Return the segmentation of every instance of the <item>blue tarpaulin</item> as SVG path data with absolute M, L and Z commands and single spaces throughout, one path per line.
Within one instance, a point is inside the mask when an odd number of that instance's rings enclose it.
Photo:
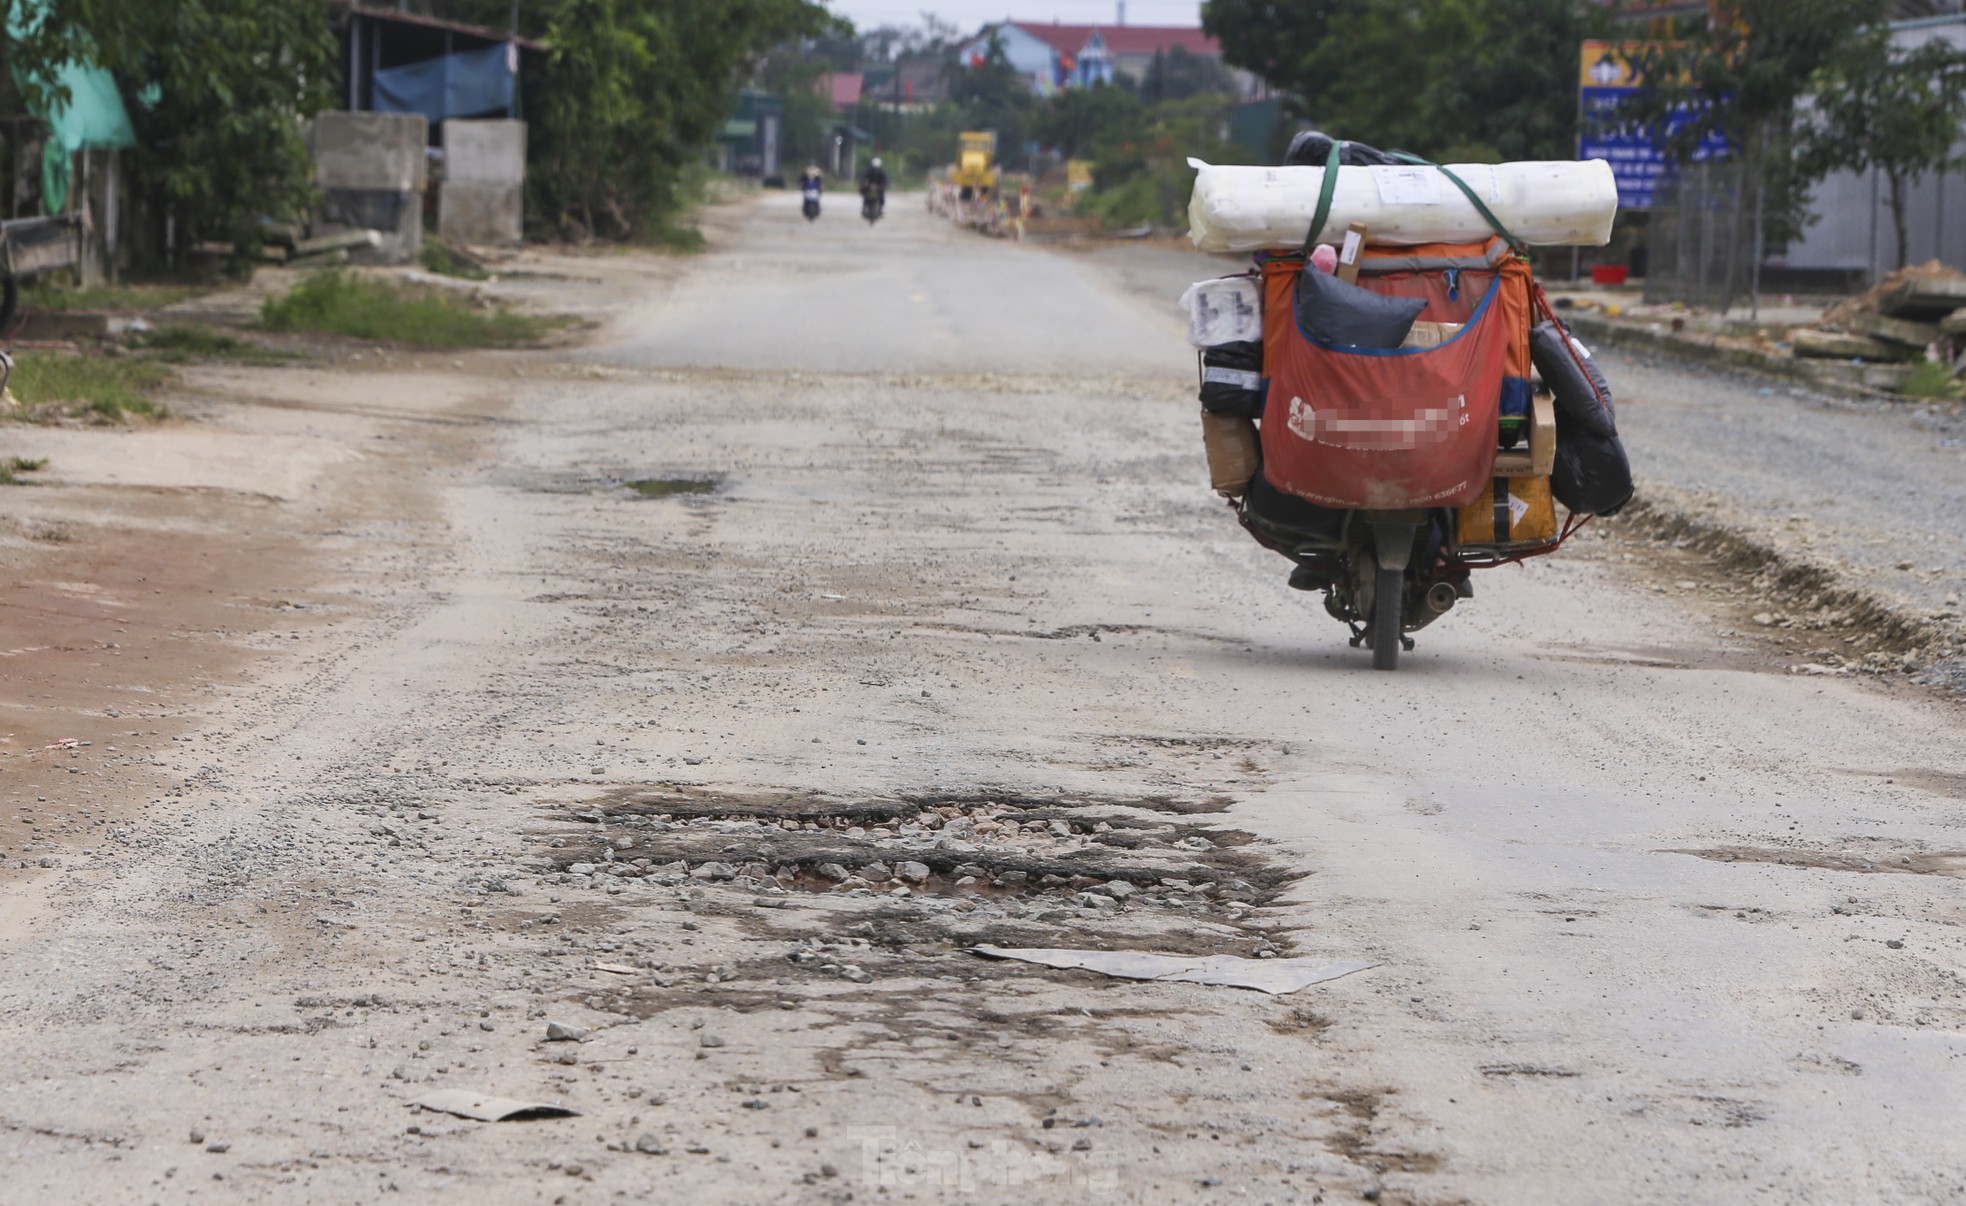
M 476 116 L 496 111 L 512 111 L 515 107 L 517 46 L 507 44 L 476 50 L 459 52 L 393 68 L 377 70 L 373 75 L 373 108 L 378 112 L 420 113 L 433 124 L 449 118 Z

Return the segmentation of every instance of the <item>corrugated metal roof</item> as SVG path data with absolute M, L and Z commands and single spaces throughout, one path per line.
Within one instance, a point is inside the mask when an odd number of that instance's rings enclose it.
M 387 24 L 411 25 L 463 34 L 495 43 L 514 43 L 525 50 L 540 53 L 546 53 L 550 49 L 546 43 L 498 30 L 395 10 L 365 6 L 357 0 L 329 0 L 335 5 L 346 10 L 350 15 Z

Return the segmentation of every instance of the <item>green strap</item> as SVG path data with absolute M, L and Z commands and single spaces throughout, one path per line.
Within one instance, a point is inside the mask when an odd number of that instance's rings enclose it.
M 1341 142 L 1334 140 L 1323 176 L 1319 200 L 1302 249 L 1302 254 L 1307 262 L 1329 217 L 1339 175 Z
M 1447 168 L 1402 152 L 1390 152 L 1391 157 L 1411 165 L 1434 167 L 1462 192 L 1492 229 L 1520 254 L 1525 254 L 1526 245 L 1509 231 L 1495 216 L 1474 190 Z

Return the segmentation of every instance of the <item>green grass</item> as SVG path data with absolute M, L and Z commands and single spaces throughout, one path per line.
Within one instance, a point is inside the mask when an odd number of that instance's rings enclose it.
M 0 485 L 21 484 L 19 474 L 35 472 L 47 466 L 47 458 L 30 458 L 15 456 L 0 460 Z
M 151 358 L 174 364 L 181 364 L 203 359 L 227 359 L 260 364 L 292 361 L 300 358 L 297 354 L 270 350 L 201 324 L 157 328 L 133 340 L 131 346 Z
M 425 241 L 422 245 L 419 258 L 424 269 L 435 274 L 477 281 L 487 280 L 490 274 L 481 270 L 455 252 L 447 245 L 433 238 Z
M 46 281 L 38 281 L 22 289 L 20 302 L 23 306 L 49 310 L 109 310 L 140 311 L 151 310 L 179 302 L 208 291 L 186 286 L 166 285 L 147 286 L 137 285 L 98 287 L 85 289 L 65 287 Z
M 116 422 L 131 416 L 161 417 L 168 412 L 149 395 L 172 379 L 173 371 L 165 365 L 144 358 L 87 356 L 26 352 L 19 357 L 9 386 L 29 417 L 81 417 Z
M 1943 363 L 1929 361 L 1917 364 L 1898 391 L 1902 396 L 1923 398 L 1944 399 L 1960 398 L 1962 394 L 1962 383 L 1955 378 L 1949 366 Z
M 458 348 L 512 346 L 536 341 L 557 325 L 554 321 L 498 309 L 481 309 L 470 302 L 423 289 L 418 289 L 357 276 L 340 270 L 325 270 L 312 276 L 282 295 L 264 302 L 259 325 L 273 332 L 310 332 L 433 348 Z

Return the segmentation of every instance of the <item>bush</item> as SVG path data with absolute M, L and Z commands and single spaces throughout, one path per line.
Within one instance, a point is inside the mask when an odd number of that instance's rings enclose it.
M 1908 376 L 1897 392 L 1904 396 L 1923 398 L 1946 399 L 1962 397 L 1962 384 L 1946 363 L 1928 362 L 1919 363 Z
M 260 326 L 273 332 L 310 332 L 425 347 L 455 348 L 509 346 L 536 341 L 555 325 L 547 320 L 498 309 L 482 310 L 471 303 L 427 289 L 417 289 L 357 276 L 339 269 L 318 273 L 262 306 Z

